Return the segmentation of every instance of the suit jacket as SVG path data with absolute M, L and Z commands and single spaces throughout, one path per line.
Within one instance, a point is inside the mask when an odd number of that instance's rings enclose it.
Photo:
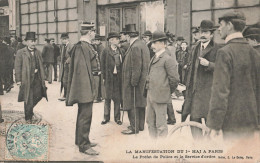
M 174 59 L 170 56 L 169 55 L 167 51 L 164 51 L 157 59 L 155 55 L 151 60 L 149 66 L 147 78 L 145 86 L 145 88 L 148 92 L 151 98 L 151 100 L 157 103 L 168 103 L 171 99 L 171 94 L 174 92 L 178 85 L 179 79 L 178 68 L 176 60 L 174 62 Z
M 122 95 L 124 108 L 125 110 L 129 110 L 134 108 L 134 86 L 136 89 L 136 95 L 135 97 L 136 107 L 145 107 L 146 105 L 146 99 L 143 95 L 144 88 L 150 60 L 150 55 L 148 47 L 144 44 L 144 42 L 139 39 L 136 39 L 130 46 L 125 54 L 125 57 L 123 62 L 122 77 Z
M 43 48 L 42 53 L 43 62 L 46 63 L 54 63 L 54 48 L 51 44 L 47 43 L 48 44 L 45 44 Z
M 260 62 L 260 54 L 256 52 L 256 50 L 251 47 L 244 38 L 236 38 L 231 40 L 222 48 L 218 51 L 217 56 L 212 88 L 209 112 L 207 122 L 207 126 L 213 129 L 217 130 L 221 129 L 225 132 L 231 132 L 238 133 L 250 131 L 254 130 L 257 126 L 257 113 L 257 107 L 259 110 L 259 106 L 257 106 L 257 102 L 259 103 L 260 99 L 259 95 L 260 89 L 259 91 L 260 82 L 259 78 Z M 255 62 L 255 67 L 253 63 L 253 62 Z
M 188 72 L 186 84 L 186 97 L 184 104 L 183 114 L 186 115 L 190 114 L 195 118 L 206 118 L 208 113 L 210 96 L 213 77 L 213 75 L 217 50 L 219 49 L 219 45 L 211 41 L 206 48 L 202 52 L 200 51 L 201 45 L 199 41 L 193 49 L 191 55 L 190 65 L 190 69 L 188 69 Z M 199 56 L 208 60 L 209 62 L 209 66 L 204 66 L 199 63 L 199 59 L 198 58 Z
M 24 101 L 25 101 L 26 104 L 28 101 L 31 83 L 31 73 L 35 73 L 33 72 L 31 72 L 31 66 L 30 61 L 31 59 L 30 54 L 27 47 L 24 48 L 19 50 L 18 49 L 15 61 L 15 78 L 16 82 L 21 82 L 18 99 L 19 102 Z M 45 80 L 44 82 L 45 77 L 43 65 L 43 62 L 40 51 L 36 49 L 35 50 L 34 54 L 36 58 L 36 61 L 39 65 L 38 73 L 41 81 L 41 84 L 42 88 L 38 88 L 43 90 L 42 98 L 43 97 L 45 97 L 47 100 L 47 94 L 45 84 Z

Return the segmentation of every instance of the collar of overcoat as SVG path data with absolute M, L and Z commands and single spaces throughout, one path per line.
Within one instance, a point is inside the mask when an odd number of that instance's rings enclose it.
M 229 40 L 227 43 L 227 44 L 234 43 L 249 44 L 248 43 L 245 38 L 236 38 Z
M 137 39 L 130 45 L 125 54 L 129 53 L 128 52 L 135 43 L 140 40 L 141 41 L 139 38 Z
M 199 57 L 204 57 L 206 55 L 212 50 L 214 46 L 214 42 L 211 40 L 206 48 L 207 49 L 205 49 L 202 51 L 202 55 Z M 201 47 L 201 43 L 200 42 L 199 47 Z
M 23 52 L 30 60 L 31 56 L 30 53 L 28 49 L 28 47 L 24 47 L 26 48 L 23 48 Z M 38 55 L 35 53 L 37 53 L 37 49 L 34 50 L 34 55 Z
M 150 72 L 151 66 L 152 65 L 158 62 L 164 55 L 168 55 L 167 52 L 168 51 L 164 51 L 159 57 L 156 57 L 156 55 L 153 56 L 149 64 L 149 68 L 148 72 Z

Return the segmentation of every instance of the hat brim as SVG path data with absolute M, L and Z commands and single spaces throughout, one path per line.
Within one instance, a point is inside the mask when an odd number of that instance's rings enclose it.
M 167 40 L 169 39 L 167 37 L 163 37 L 153 40 L 150 41 L 152 42 L 160 41 Z
M 30 40 L 37 40 L 37 38 L 26 38 L 24 39 L 25 41 Z
M 119 40 L 120 36 L 114 36 L 116 35 L 112 36 L 109 36 L 107 39 L 108 42 L 110 38 L 118 38 Z
M 199 31 L 200 33 L 200 31 L 204 32 L 211 31 L 215 31 L 217 29 L 215 28 L 199 28 L 198 32 Z

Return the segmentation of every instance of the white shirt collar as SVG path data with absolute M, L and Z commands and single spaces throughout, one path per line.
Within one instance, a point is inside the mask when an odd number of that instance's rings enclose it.
M 226 43 L 231 40 L 237 38 L 243 38 L 243 36 L 241 32 L 236 32 L 234 33 L 233 33 L 227 36 L 225 40 L 225 44 Z
M 160 51 L 156 52 L 156 55 L 155 53 L 157 59 L 164 51 L 165 53 L 165 48 L 161 49 Z
M 134 42 L 135 41 L 139 38 L 137 37 L 130 39 L 130 47 Z
M 210 40 L 206 42 L 205 43 L 201 42 L 201 49 L 202 47 L 203 45 L 205 50 L 206 48 L 210 42 L 212 40 Z
M 80 41 L 84 41 L 89 43 L 90 44 L 91 44 L 91 40 L 89 40 L 89 39 L 85 37 L 81 37 L 80 40 Z

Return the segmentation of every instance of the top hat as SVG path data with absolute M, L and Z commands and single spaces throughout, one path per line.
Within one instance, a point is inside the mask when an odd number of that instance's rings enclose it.
M 121 34 L 126 34 L 126 29 L 124 27 L 120 33 Z
M 151 42 L 159 41 L 166 40 L 168 39 L 165 33 L 161 31 L 157 31 L 159 30 L 155 31 L 152 35 L 152 38 Z
M 144 32 L 143 36 L 147 36 L 151 37 L 152 35 L 151 31 L 148 30 Z
M 213 21 L 209 20 L 202 20 L 200 26 L 199 25 L 198 29 L 203 32 L 212 31 L 217 30 L 214 28 L 214 24 Z
M 180 37 L 177 37 L 177 41 L 184 41 L 185 40 L 182 36 L 178 36 Z
M 62 33 L 60 38 L 69 38 L 69 37 L 68 33 Z
M 246 19 L 243 12 L 237 11 L 231 11 L 226 13 L 221 17 L 219 17 L 219 23 L 221 20 L 230 21 L 232 20 L 235 21 L 233 20 L 238 21 L 244 21 L 244 23 Z
M 95 36 L 94 40 L 101 40 L 101 36 L 99 34 L 95 34 Z
M 120 35 L 116 32 L 111 32 L 108 34 L 107 41 L 111 38 L 117 37 L 115 38 L 120 38 Z
M 26 32 L 26 37 L 25 38 L 26 42 L 28 40 L 36 40 L 36 36 L 35 38 L 36 34 L 35 32 Z
M 81 25 L 81 30 L 95 30 L 95 24 L 92 22 L 83 22 Z
M 129 34 L 131 36 L 138 36 L 139 34 L 138 30 L 137 32 L 136 29 L 136 24 L 129 24 L 125 25 L 125 30 L 126 34 Z

